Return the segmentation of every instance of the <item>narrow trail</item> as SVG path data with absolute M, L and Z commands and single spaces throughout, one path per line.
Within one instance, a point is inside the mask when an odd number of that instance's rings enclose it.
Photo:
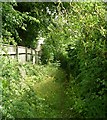
M 46 79 L 40 82 L 35 84 L 34 86 L 34 90 L 36 91 L 37 96 L 45 100 L 45 105 L 48 105 L 50 109 L 50 111 L 47 110 L 47 112 L 50 112 L 50 116 L 53 117 L 57 117 L 61 118 L 62 116 L 62 112 L 64 108 L 63 103 L 64 105 L 64 96 L 65 98 L 64 94 L 64 90 L 63 86 L 61 82 L 55 80 L 54 77 L 48 76 Z M 54 113 L 52 116 L 51 113 Z
M 62 118 L 64 117 L 65 107 L 65 101 L 66 97 L 65 92 L 65 87 L 64 83 L 65 79 L 66 79 L 65 74 L 63 70 L 57 67 L 53 66 L 43 66 L 39 67 L 39 70 L 36 68 L 38 71 L 37 70 L 36 75 L 33 75 L 27 76 L 26 80 L 25 80 L 27 85 L 32 89 L 34 94 L 35 94 L 35 98 L 32 96 L 36 101 L 35 104 L 36 102 L 34 109 L 35 109 L 35 113 L 36 118 Z

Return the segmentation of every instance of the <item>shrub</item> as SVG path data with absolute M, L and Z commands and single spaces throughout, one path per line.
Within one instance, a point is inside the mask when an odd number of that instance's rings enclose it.
M 49 92 L 50 96 L 46 99 L 48 100 L 44 99 L 44 97 L 40 96 L 37 95 L 37 92 L 35 88 L 35 84 L 41 84 L 42 81 L 51 80 L 58 83 L 58 84 L 62 81 L 64 77 L 64 73 L 58 66 L 58 64 L 42 65 L 34 65 L 29 63 L 23 64 L 24 65 L 18 63 L 17 61 L 3 57 L 2 57 L 0 62 L 0 66 L 2 63 L 2 72 L 1 76 L 2 82 L 2 115 L 3 119 L 14 118 L 35 118 L 56 117 L 61 116 L 61 110 L 56 110 L 59 109 L 56 105 L 57 103 L 57 99 L 60 97 L 56 98 L 59 93 L 54 93 L 55 91 L 54 92 L 50 94 L 50 90 Z M 21 71 L 21 69 L 25 70 L 26 75 L 24 76 L 22 76 Z M 50 83 L 49 85 L 51 85 L 51 81 Z M 57 86 L 56 89 L 58 89 Z M 47 86 L 48 87 L 48 83 Z

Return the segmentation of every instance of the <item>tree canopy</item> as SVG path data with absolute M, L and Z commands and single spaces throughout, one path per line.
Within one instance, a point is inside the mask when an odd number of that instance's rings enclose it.
M 41 58 L 41 65 L 47 65 L 51 63 L 58 64 L 65 74 L 67 80 L 63 81 L 67 84 L 66 93 L 67 99 L 65 103 L 66 108 L 64 114 L 66 118 L 71 117 L 70 113 L 72 112 L 72 117 L 78 117 L 93 118 L 91 117 L 99 118 L 103 118 L 106 116 L 105 113 L 105 93 L 107 90 L 107 81 L 106 83 L 107 75 L 107 20 L 105 19 L 106 13 L 106 2 L 93 2 L 87 1 L 89 2 L 65 2 L 33 3 L 34 2 L 28 3 L 16 3 L 18 2 L 10 3 L 2 3 L 2 35 L 3 43 L 23 45 L 28 47 L 35 48 L 37 43 L 37 39 L 40 37 L 45 37 L 45 43 L 43 46 L 43 50 Z

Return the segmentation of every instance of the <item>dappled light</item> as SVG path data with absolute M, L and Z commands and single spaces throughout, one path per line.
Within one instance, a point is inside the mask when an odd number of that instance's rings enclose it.
M 2 32 L 1 36 L 2 40 L 2 43 L 0 43 L 0 79 L 2 83 L 0 87 L 2 90 L 2 98 L 0 108 L 2 114 L 2 118 L 6 120 L 9 119 L 25 118 L 23 119 L 32 118 L 62 118 L 65 120 L 69 118 L 80 119 L 88 118 L 97 119 L 105 119 L 107 116 L 107 97 L 106 93 L 107 89 L 107 38 L 106 2 L 90 2 L 92 1 L 84 2 L 63 2 L 43 2 L 42 3 L 36 2 L 7 2 L 1 3 L 2 7 L 2 22 Z M 11 54 L 8 52 L 11 51 Z

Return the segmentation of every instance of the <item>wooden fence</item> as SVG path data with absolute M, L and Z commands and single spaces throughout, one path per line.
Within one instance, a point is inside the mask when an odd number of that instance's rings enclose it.
M 21 63 L 25 63 L 27 61 L 31 61 L 33 64 L 38 63 L 38 51 L 37 51 L 33 49 L 21 46 L 6 45 L 2 45 L 2 47 L 0 47 L 0 54 L 4 56 L 9 56 L 14 59 L 16 59 Z

